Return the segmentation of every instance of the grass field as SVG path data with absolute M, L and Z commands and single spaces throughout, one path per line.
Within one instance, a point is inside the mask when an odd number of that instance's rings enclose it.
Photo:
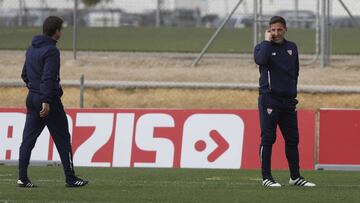
M 62 167 L 31 167 L 29 172 L 33 182 L 39 185 L 39 188 L 28 189 L 16 187 L 17 171 L 16 166 L 0 166 L 0 202 L 277 202 L 360 202 L 360 174 L 356 172 L 310 171 L 304 171 L 303 175 L 318 184 L 316 188 L 300 188 L 287 185 L 288 177 L 288 171 L 274 171 L 273 175 L 285 186 L 281 188 L 265 188 L 260 185 L 259 171 L 239 170 L 170 169 L 88 168 L 77 168 L 78 174 L 90 181 L 89 186 L 82 188 L 65 188 L 63 180 Z
M 198 52 L 202 49 L 209 38 L 215 31 L 215 29 L 197 28 L 152 28 L 148 27 L 136 28 L 123 27 L 119 28 L 79 28 L 78 41 L 78 49 L 96 51 L 102 50 L 111 51 L 133 51 L 174 52 Z M 253 48 L 252 39 L 252 28 L 246 28 L 242 29 L 225 29 L 218 38 L 210 49 L 209 52 L 219 52 L 228 53 L 230 52 L 251 53 Z M 28 46 L 32 36 L 41 32 L 41 28 L 11 27 L 10 28 L 0 27 L 0 49 L 24 49 Z M 360 54 L 360 50 L 356 42 L 360 34 L 360 30 L 356 28 L 349 28 L 345 29 L 334 29 L 332 38 L 333 40 L 332 49 L 334 54 Z M 287 38 L 294 41 L 299 45 L 300 53 L 314 53 L 315 47 L 315 31 L 306 29 L 289 29 Z M 59 45 L 60 49 L 68 50 L 72 49 L 72 28 L 64 29 L 62 41 Z

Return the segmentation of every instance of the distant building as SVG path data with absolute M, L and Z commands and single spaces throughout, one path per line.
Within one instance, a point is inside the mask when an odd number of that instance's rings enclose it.
M 84 10 L 83 12 L 83 16 L 82 16 L 85 22 L 85 25 L 89 27 L 119 27 L 121 24 L 121 20 L 123 12 L 121 9 L 91 9 L 89 10 Z
M 208 7 L 208 0 L 163 0 L 163 7 L 170 10 L 185 9 L 198 9 L 202 12 L 206 11 Z

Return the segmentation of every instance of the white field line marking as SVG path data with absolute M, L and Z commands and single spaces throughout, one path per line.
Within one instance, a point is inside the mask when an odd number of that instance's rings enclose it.
M 41 180 L 36 180 L 32 182 L 58 182 L 56 183 L 60 182 L 64 182 L 65 181 L 50 179 L 39 179 Z M 18 180 L 16 179 L 0 179 L 0 182 L 15 182 Z
M 12 174 L 0 174 L 0 177 L 12 177 L 14 175 Z

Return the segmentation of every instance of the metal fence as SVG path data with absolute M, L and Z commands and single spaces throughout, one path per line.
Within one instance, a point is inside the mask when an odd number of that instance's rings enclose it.
M 83 26 L 94 27 L 146 26 L 194 26 L 217 27 L 223 18 L 228 15 L 239 0 L 77 0 L 79 8 L 78 24 Z M 60 1 L 52 0 L 0 0 L 1 20 L 0 25 L 5 26 L 40 26 L 43 19 L 49 15 L 61 15 L 70 26 L 73 22 L 72 17 L 72 13 L 74 6 L 74 0 L 64 0 Z M 257 11 L 261 15 L 267 17 L 271 15 L 281 15 L 290 19 L 302 19 L 303 21 L 289 23 L 290 27 L 310 28 L 314 28 L 315 24 L 307 21 L 310 19 L 315 19 L 317 11 L 317 1 L 307 0 L 303 1 L 295 0 L 257 0 L 258 4 L 262 6 Z M 356 0 L 331 0 L 330 5 L 333 27 L 355 27 L 357 23 L 352 20 L 343 5 L 347 5 L 346 6 L 355 19 L 359 20 L 360 14 L 360 2 Z M 255 0 L 244 0 L 228 25 L 231 27 L 252 27 L 252 22 L 254 14 L 254 4 Z
M 253 45 L 263 38 L 262 34 L 267 22 L 272 15 L 281 15 L 287 19 L 289 28 L 294 30 L 291 36 L 305 46 L 301 53 L 314 54 L 307 63 L 311 63 L 320 58 L 322 67 L 328 65 L 328 56 L 332 54 L 360 54 L 360 49 L 353 44 L 360 32 L 360 1 L 356 0 L 251 0 L 109 0 L 64 0 L 60 1 L 50 0 L 0 0 L 0 28 L 11 27 L 9 28 L 40 27 L 45 17 L 52 15 L 57 15 L 63 18 L 67 27 L 73 34 L 67 42 L 73 45 L 65 45 L 64 49 L 74 49 L 79 48 L 83 50 L 162 51 L 199 52 L 213 32 L 223 24 L 228 35 L 238 35 L 239 39 L 247 37 L 249 32 L 253 37 L 238 43 L 221 42 L 228 43 L 227 47 L 216 49 L 212 52 L 226 52 L 231 49 L 235 52 L 252 52 Z M 179 42 L 158 48 L 154 46 L 144 47 L 121 47 L 125 43 L 105 43 L 98 40 L 105 40 L 116 29 L 149 28 L 149 30 L 153 27 L 182 28 L 192 36 L 178 34 L 181 32 L 175 29 L 166 36 L 167 42 L 162 36 L 159 42 L 164 44 L 175 41 Z M 26 45 L 17 46 L 20 42 L 12 46 L 9 42 L 7 46 L 0 45 L 0 49 L 17 49 L 22 48 Z M 76 39 L 84 39 L 98 43 L 92 46 L 85 42 L 77 42 Z M 191 37 L 195 38 L 197 34 L 201 40 L 188 41 L 187 38 Z M 209 34 L 202 36 L 196 30 L 204 30 Z M 194 48 L 173 48 L 180 44 Z M 162 30 L 149 34 L 161 36 Z M 152 39 L 144 40 L 142 44 L 151 43 Z M 129 38 L 137 36 L 133 34 L 127 34 Z M 146 31 L 140 30 L 144 35 Z M 0 31 L 0 36 L 4 35 Z M 74 55 L 76 59 L 76 51 Z

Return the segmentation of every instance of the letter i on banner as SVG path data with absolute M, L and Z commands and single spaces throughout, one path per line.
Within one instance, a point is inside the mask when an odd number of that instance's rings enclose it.
M 115 167 L 130 167 L 131 165 L 132 145 L 134 129 L 134 124 L 135 114 L 133 113 L 118 113 L 116 119 L 116 125 L 114 143 L 114 149 L 112 166 Z

